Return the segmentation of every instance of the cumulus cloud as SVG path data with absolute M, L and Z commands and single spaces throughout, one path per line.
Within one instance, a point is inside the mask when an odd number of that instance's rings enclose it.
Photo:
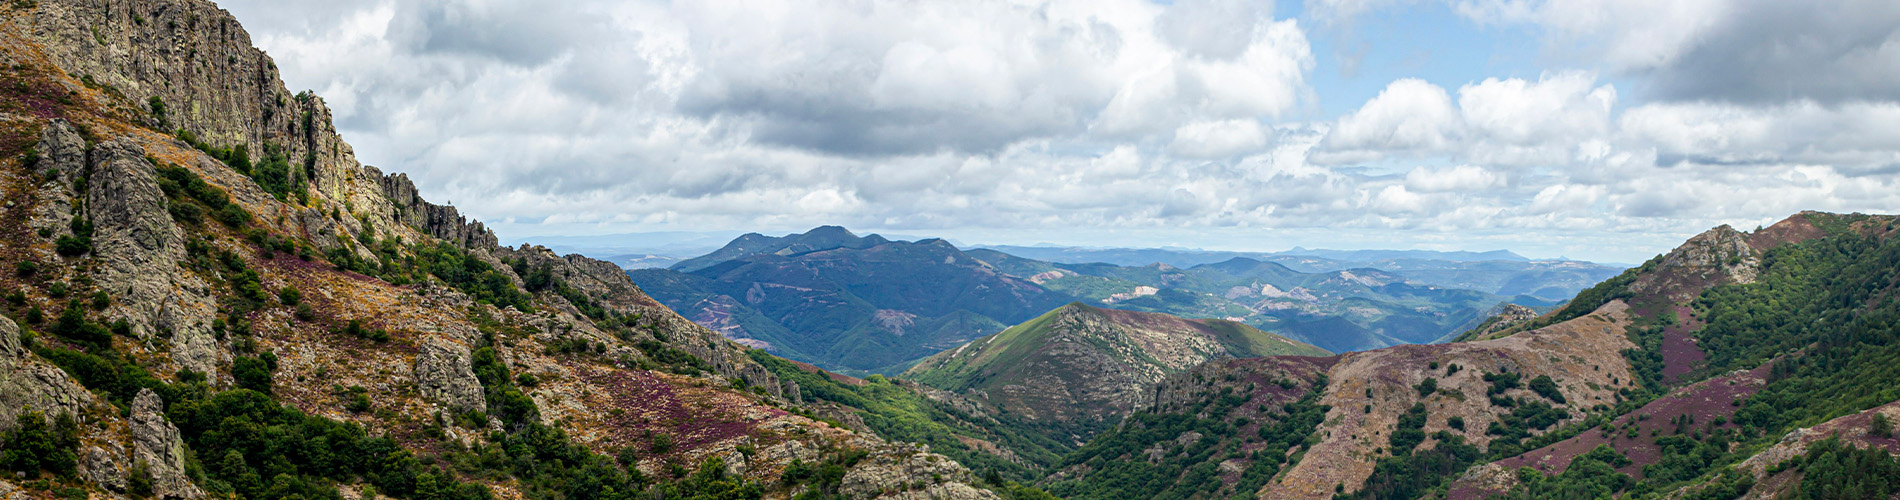
M 1319 0 L 1305 5 L 1321 19 L 1275 19 L 1273 3 L 1233 0 L 1025 0 L 812 2 L 715 0 L 692 2 L 357 0 L 293 3 L 225 1 L 277 61 L 291 86 L 314 88 L 335 109 L 339 127 L 364 161 L 411 175 L 429 198 L 451 202 L 509 232 L 605 232 L 660 228 L 775 230 L 829 223 L 937 235 L 975 228 L 1016 228 L 1036 237 L 1086 229 L 1145 235 L 1185 229 L 1209 234 L 1278 234 L 1312 227 L 1382 245 L 1406 245 L 1394 235 L 1498 234 L 1599 252 L 1579 234 L 1640 234 L 1662 246 L 1714 223 L 1761 223 L 1800 209 L 1895 211 L 1900 201 L 1900 109 L 1893 4 L 1847 0 L 1817 8 L 1741 1 L 1447 0 L 1464 18 L 1489 25 L 1535 25 L 1562 64 L 1534 78 L 1475 75 L 1461 82 L 1402 77 L 1344 116 L 1316 116 L 1308 28 L 1414 0 Z
M 1464 135 L 1464 120 L 1444 89 L 1420 79 L 1407 78 L 1394 81 L 1358 110 L 1339 119 L 1337 124 L 1326 137 L 1327 147 L 1338 153 L 1330 158 L 1345 162 L 1375 159 L 1394 153 L 1428 154 L 1449 151 Z
M 1537 25 L 1552 33 L 1551 48 L 1578 60 L 1605 63 L 1612 71 L 1649 78 L 1660 98 L 1689 101 L 1716 100 L 1757 103 L 1807 99 L 1829 103 L 1900 98 L 1900 55 L 1900 3 L 1880 0 L 1829 0 L 1817 2 L 1767 2 L 1743 0 L 1686 0 L 1663 2 L 1632 0 L 1454 0 L 1449 3 L 1467 18 L 1484 23 Z M 1332 12 L 1355 12 L 1350 5 L 1335 6 Z
M 1316 161 L 1327 163 L 1363 162 L 1398 155 L 1414 157 L 1454 154 L 1482 163 L 1496 165 L 1561 164 L 1576 156 L 1578 145 L 1587 139 L 1605 136 L 1611 130 L 1611 116 L 1617 93 L 1611 85 L 1596 85 L 1594 76 L 1583 72 L 1565 72 L 1545 75 L 1537 80 L 1490 78 L 1460 87 L 1455 108 L 1445 89 L 1419 79 L 1398 79 L 1358 110 L 1339 119 Z

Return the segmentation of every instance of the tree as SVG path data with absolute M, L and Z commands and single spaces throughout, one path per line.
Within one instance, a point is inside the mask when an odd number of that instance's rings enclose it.
M 49 471 L 68 477 L 76 471 L 77 457 L 74 451 L 78 447 L 77 426 L 71 415 L 61 415 L 56 423 L 49 428 L 46 418 L 39 411 L 28 411 L 18 416 L 16 431 L 8 436 L 4 445 L 0 450 L 0 467 L 25 474 L 29 478 L 37 478 L 42 470 Z

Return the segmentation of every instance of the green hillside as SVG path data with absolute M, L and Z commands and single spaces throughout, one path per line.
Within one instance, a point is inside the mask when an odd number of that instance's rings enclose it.
M 1284 355 L 1325 356 L 1329 352 L 1234 321 L 1187 319 L 1163 314 L 1105 309 L 1074 302 L 994 335 L 927 358 L 903 375 L 908 379 L 997 405 L 1000 411 L 1067 438 L 1084 438 L 1114 423 L 1143 400 L 1146 387 L 1164 377 L 1210 360 Z

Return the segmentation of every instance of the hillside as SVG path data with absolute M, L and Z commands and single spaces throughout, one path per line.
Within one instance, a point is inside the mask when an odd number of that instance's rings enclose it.
M 502 247 L 482 224 L 421 199 L 407 178 L 360 164 L 336 132 L 322 98 L 285 90 L 269 57 L 252 46 L 238 21 L 209 2 L 194 0 L 44 0 L 10 3 L 0 11 L 0 68 L 9 82 L 0 92 L 0 258 L 8 271 L 0 276 L 0 426 L 6 475 L 0 486 L 10 497 L 315 498 L 617 498 L 623 494 L 672 497 L 785 498 L 808 492 L 852 498 L 998 498 L 966 469 L 942 456 L 828 423 L 743 347 L 684 319 L 645 295 L 613 264 L 531 246 Z
M 1900 470 L 1891 453 L 1900 450 L 1885 422 L 1900 404 L 1900 390 L 1891 384 L 1900 349 L 1893 323 L 1900 249 L 1892 217 L 1805 212 L 1750 234 L 1722 226 L 1691 239 L 1675 250 L 1586 291 L 1563 309 L 1526 321 L 1521 310 L 1454 344 L 1395 347 L 1328 358 L 1309 371 L 1287 370 L 1287 358 L 1242 359 L 1209 364 L 1163 382 L 1163 396 L 1067 458 L 1046 483 L 1052 492 L 1075 498 L 1134 492 L 1160 498 L 1191 498 L 1199 492 L 1278 498 L 1652 498 L 1781 498 L 1807 491 L 1882 491 L 1871 499 L 1891 495 L 1891 471 Z M 1260 384 L 1260 373 L 1275 373 L 1287 383 Z M 1309 411 L 1323 411 L 1324 418 L 1295 417 Z M 1249 402 L 1273 394 L 1257 408 Z
M 989 403 L 1005 414 L 1052 430 L 1057 438 L 1082 439 L 1111 424 L 1148 399 L 1148 387 L 1163 377 L 1213 359 L 1283 355 L 1326 355 L 1326 351 L 1231 321 L 1186 319 L 1162 314 L 1103 309 L 1077 303 L 1064 306 L 1001 332 L 925 359 L 902 376 L 907 379 Z

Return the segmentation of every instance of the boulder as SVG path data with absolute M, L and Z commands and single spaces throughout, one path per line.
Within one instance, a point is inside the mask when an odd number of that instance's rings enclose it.
M 425 399 L 460 412 L 483 411 L 486 407 L 483 388 L 479 380 L 472 371 L 471 354 L 467 347 L 459 343 L 438 337 L 424 340 L 417 355 L 414 373 L 418 390 Z

